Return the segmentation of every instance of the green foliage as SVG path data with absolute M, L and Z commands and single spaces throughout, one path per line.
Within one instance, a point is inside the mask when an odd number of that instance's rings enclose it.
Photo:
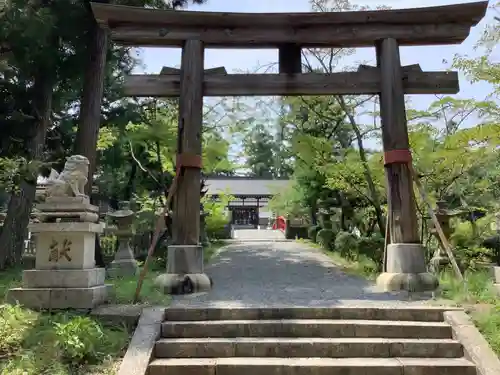
M 493 234 L 491 227 L 492 222 L 494 222 L 494 218 L 491 214 L 484 217 L 477 220 L 473 223 L 469 221 L 461 221 L 458 219 L 453 221 L 453 232 L 451 236 L 450 241 L 453 246 L 456 257 L 464 269 L 475 269 L 478 262 L 491 262 L 493 259 L 493 254 L 492 250 L 481 247 L 482 238 L 483 239 Z
M 157 214 L 159 211 L 163 211 L 163 207 L 160 204 L 159 200 L 151 197 L 145 194 L 141 196 L 136 195 L 135 200 L 136 204 L 139 206 L 139 210 L 136 213 L 134 224 L 137 232 L 148 232 L 154 229 L 157 218 Z
M 375 233 L 368 237 L 364 236 L 359 238 L 357 247 L 360 255 L 365 256 L 373 260 L 378 265 L 382 266 L 383 257 L 384 249 L 384 239 L 379 233 Z
M 316 225 L 312 226 L 311 225 L 308 229 L 308 238 L 314 242 L 316 242 L 318 233 L 321 229 L 321 227 Z
M 320 245 L 325 249 L 329 250 L 333 250 L 334 248 L 335 234 L 332 229 L 322 229 L 317 232 L 316 242 Z
M 102 251 L 103 254 L 108 255 L 112 255 L 115 253 L 116 247 L 116 239 L 117 239 L 115 235 L 108 235 L 104 236 L 100 236 L 99 238 Z
M 55 345 L 61 350 L 66 361 L 70 363 L 79 363 L 84 360 L 95 361 L 102 353 L 99 352 L 99 347 L 102 341 L 106 339 L 103 332 L 102 328 L 99 324 L 87 317 L 77 316 L 71 319 L 64 318 L 62 322 L 54 322 L 54 330 L 56 338 Z
M 0 333 L 2 337 L 0 345 L 0 353 L 4 359 L 0 364 L 0 373 L 7 375 L 38 375 L 43 374 L 64 375 L 82 373 L 92 365 L 102 364 L 112 356 L 120 355 L 130 336 L 124 327 L 108 327 L 102 325 L 94 319 L 86 316 L 73 315 L 64 313 L 54 315 L 39 313 L 14 305 L 5 304 L 0 307 Z
M 345 231 L 340 231 L 337 235 L 335 239 L 334 246 L 335 250 L 339 252 L 341 256 L 342 256 L 348 259 L 356 260 L 357 256 L 358 256 L 359 242 L 358 238 L 353 234 Z
M 207 234 L 209 238 L 218 239 L 225 239 L 227 235 L 225 230 L 230 220 L 230 215 L 227 209 L 229 202 L 235 199 L 234 197 L 228 194 L 221 194 L 218 201 L 214 201 L 205 197 L 202 202 L 206 213 L 208 214 L 205 219 Z
M 247 134 L 243 140 L 243 146 L 245 154 L 247 158 L 247 166 L 250 170 L 252 175 L 258 177 L 271 177 L 277 175 L 276 166 L 276 157 L 277 145 L 272 134 L 263 125 L 258 124 Z

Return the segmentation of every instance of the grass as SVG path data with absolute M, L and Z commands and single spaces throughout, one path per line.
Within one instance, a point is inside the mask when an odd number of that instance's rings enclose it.
M 356 276 L 360 276 L 367 279 L 371 280 L 375 280 L 377 273 L 377 266 L 374 261 L 369 258 L 364 256 L 360 256 L 355 260 L 349 260 L 344 257 L 338 252 L 324 249 L 322 246 L 309 240 L 300 239 L 296 241 L 309 245 L 309 246 L 320 250 L 332 260 L 332 262 L 340 268 L 347 274 Z
M 130 339 L 130 334 L 125 326 L 106 325 L 91 316 L 66 312 L 51 314 L 44 312 L 37 312 L 20 306 L 4 303 L 4 297 L 9 289 L 21 285 L 22 269 L 13 269 L 0 273 L 0 346 L 0 375 L 115 375 Z M 170 298 L 155 288 L 154 279 L 165 270 L 165 263 L 153 264 L 144 281 L 140 303 L 147 305 L 168 305 Z M 131 304 L 137 283 L 137 277 L 107 280 L 114 285 L 110 303 Z M 209 260 L 218 249 L 223 246 L 224 242 L 216 242 L 205 249 L 205 261 Z
M 68 312 L 51 314 L 44 312 L 37 312 L 20 306 L 4 303 L 4 298 L 9 288 L 21 285 L 22 269 L 11 269 L 0 274 L 0 339 L 0 375 L 114 375 L 118 367 L 122 356 L 130 339 L 130 335 L 125 326 L 117 326 L 103 325 L 95 318 L 85 315 L 73 314 Z
M 443 297 L 454 302 L 457 305 L 465 308 L 473 320 L 476 326 L 483 335 L 497 355 L 500 355 L 500 300 L 493 285 L 492 276 L 488 271 L 482 270 L 477 270 L 469 271 L 464 274 L 465 283 L 458 282 L 451 272 L 448 270 L 440 274 L 440 283 Z
M 85 374 L 104 375 L 111 375 L 129 340 L 129 333 L 125 327 L 105 326 L 92 317 L 67 313 L 50 314 L 37 312 L 16 305 L 3 304 L 0 308 L 0 335 L 2 339 L 0 343 L 0 375 L 75 375 Z
M 163 294 L 160 290 L 155 287 L 154 282 L 157 276 L 165 272 L 166 261 L 161 259 L 151 263 L 151 266 L 146 275 L 141 290 L 139 303 L 146 305 L 168 305 L 170 301 L 170 296 Z M 128 304 L 132 303 L 136 288 L 138 278 L 137 276 L 115 279 L 113 283 L 112 302 L 110 303 L 123 304 Z M 208 263 L 213 256 L 219 249 L 225 245 L 225 241 L 213 241 L 211 245 L 204 248 L 204 262 Z

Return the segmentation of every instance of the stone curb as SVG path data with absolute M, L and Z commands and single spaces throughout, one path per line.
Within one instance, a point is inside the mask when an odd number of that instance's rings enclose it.
M 276 242 L 295 242 L 295 240 L 293 239 L 251 239 L 253 238 L 246 239 L 248 238 L 241 239 L 235 238 L 237 239 L 232 238 L 234 239 L 229 239 L 224 241 L 229 244 L 240 243 L 255 243 Z
M 148 367 L 153 355 L 155 344 L 161 333 L 161 323 L 163 322 L 165 314 L 165 307 L 152 307 L 150 308 L 144 308 L 141 315 L 136 329 L 121 364 L 117 375 L 142 375 L 147 373 Z
M 444 316 L 445 322 L 451 325 L 453 333 L 453 337 L 463 345 L 466 358 L 475 364 L 478 371 L 478 375 L 496 375 L 500 374 L 500 360 L 489 345 L 485 339 L 478 330 L 468 315 L 463 311 L 445 311 Z

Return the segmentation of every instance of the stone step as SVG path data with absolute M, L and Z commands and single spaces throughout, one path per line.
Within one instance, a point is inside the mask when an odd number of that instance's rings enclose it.
M 182 308 L 167 308 L 165 314 L 165 321 L 194 321 L 217 320 L 244 320 L 275 319 L 344 319 L 383 320 L 406 321 L 423 321 L 442 322 L 445 309 L 437 307 L 399 306 L 395 307 L 390 305 L 383 307 L 366 306 L 320 307 L 285 307 L 279 308 L 275 307 L 255 308 L 194 308 L 190 307 Z
M 218 320 L 196 321 L 169 321 L 162 323 L 162 337 L 169 338 L 223 337 L 227 338 L 236 337 L 330 337 L 353 337 L 406 338 L 433 338 L 437 339 L 452 338 L 451 326 L 443 322 L 399 321 L 365 320 L 297 319 L 299 320 Z
M 155 359 L 150 363 L 148 375 L 255 375 L 352 375 L 476 375 L 476 369 L 473 364 L 462 358 L 324 358 L 220 358 L 210 359 L 196 358 L 176 359 Z
M 438 358 L 458 358 L 464 355 L 462 346 L 459 342 L 449 339 L 395 339 L 373 338 L 244 338 L 195 338 L 161 339 L 156 342 L 155 351 L 155 358 L 203 358 L 236 357 L 312 357 L 339 358 L 357 357 L 364 358 L 368 357 L 385 358 L 393 357 Z

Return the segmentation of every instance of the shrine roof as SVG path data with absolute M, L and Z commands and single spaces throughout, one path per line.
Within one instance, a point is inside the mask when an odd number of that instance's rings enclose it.
M 289 180 L 285 179 L 270 179 L 246 177 L 208 177 L 205 183 L 208 190 L 206 195 L 217 195 L 223 193 L 230 194 L 236 196 L 272 196 L 279 190 L 285 188 L 289 185 Z

